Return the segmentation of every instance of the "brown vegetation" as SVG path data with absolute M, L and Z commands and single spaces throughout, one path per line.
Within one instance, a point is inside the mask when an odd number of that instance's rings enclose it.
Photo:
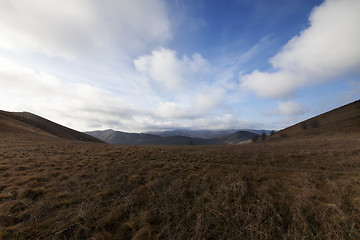
M 0 135 L 0 239 L 360 239 L 360 144 L 359 132 L 335 137 L 326 138 L 324 134 L 300 137 L 295 140 L 293 133 L 288 130 L 289 137 L 281 138 L 278 133 L 264 141 L 236 146 L 141 146 L 125 146 L 71 141 L 44 135 L 37 135 L 27 132 L 21 137 L 20 133 Z M 326 122 L 320 119 L 320 125 L 315 131 L 325 131 Z M 350 125 L 355 127 L 359 118 L 355 118 Z M 293 131 L 307 131 L 299 126 Z
M 316 145 L 304 143 L 295 147 L 286 143 L 268 143 L 221 147 L 139 147 L 63 141 L 33 141 L 1 139 L 0 170 L 0 238 L 37 239 L 196 239 L 313 239 L 360 239 L 360 180 L 360 145 L 329 142 Z
M 333 110 L 317 116 L 299 123 L 280 131 L 275 134 L 270 138 L 273 140 L 280 138 L 288 137 L 291 139 L 298 140 L 318 138 L 327 139 L 331 138 L 339 140 L 345 138 L 356 138 L 359 136 L 360 128 L 360 100 L 354 102 Z
M 19 135 L 20 138 L 26 134 L 45 136 L 54 136 L 70 140 L 77 140 L 91 142 L 103 142 L 96 138 L 91 136 L 74 130 L 63 126 L 31 113 L 25 112 L 9 112 L 0 110 L 0 129 L 2 136 L 9 135 L 13 137 L 15 135 Z

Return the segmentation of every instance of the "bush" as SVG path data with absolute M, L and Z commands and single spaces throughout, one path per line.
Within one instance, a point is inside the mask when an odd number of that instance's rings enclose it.
M 259 135 L 255 135 L 252 139 L 252 142 L 257 142 L 258 141 L 260 136 Z
M 262 140 L 265 140 L 267 136 L 265 132 L 262 132 L 261 137 Z

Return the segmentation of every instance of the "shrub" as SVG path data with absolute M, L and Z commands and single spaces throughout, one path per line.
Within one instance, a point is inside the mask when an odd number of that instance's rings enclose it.
M 255 135 L 252 139 L 252 142 L 257 142 L 259 139 L 259 135 Z
M 262 132 L 261 137 L 262 140 L 265 140 L 267 136 L 265 132 Z

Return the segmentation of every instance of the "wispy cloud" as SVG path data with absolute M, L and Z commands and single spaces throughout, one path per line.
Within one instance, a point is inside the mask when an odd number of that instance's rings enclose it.
M 360 45 L 359 32 L 354 23 L 359 22 L 359 2 L 354 0 L 329 0 L 313 10 L 310 17 L 310 26 L 287 43 L 270 61 L 273 68 L 265 72 L 266 59 L 270 52 L 281 47 L 272 37 L 274 33 L 252 28 L 253 24 L 247 25 L 252 16 L 237 18 L 244 9 L 240 8 L 233 12 L 217 13 L 226 22 L 217 21 L 214 27 L 213 15 L 208 13 L 217 10 L 219 3 L 186 1 L 140 0 L 125 1 L 109 0 L 48 1 L 34 0 L 2 0 L 0 6 L 0 109 L 14 111 L 30 111 L 79 130 L 112 128 L 125 131 L 142 131 L 158 129 L 189 128 L 204 129 L 263 127 L 261 123 L 290 118 L 307 116 L 307 109 L 302 98 L 294 98 L 292 94 L 295 90 L 313 83 L 320 83 L 349 72 L 359 72 Z M 236 5 L 221 3 L 224 9 L 231 9 Z M 252 91 L 263 97 L 275 98 L 275 100 L 258 98 Z M 353 99 L 358 90 L 347 93 Z M 272 115 L 264 119 L 263 112 Z M 253 35 L 246 39 L 244 33 Z M 242 21 L 240 25 L 235 20 Z M 188 26 L 196 24 L 194 28 Z
M 64 81 L 46 72 L 37 72 L 25 66 L 20 65 L 1 56 L 0 61 L 0 85 L 7 91 L 2 91 L 0 108 L 13 110 L 17 109 L 21 109 L 44 115 L 50 118 L 58 119 L 64 123 L 69 123 L 69 125 L 81 129 L 86 128 L 89 122 L 100 124 L 104 121 L 111 120 L 132 119 L 133 117 L 142 113 L 141 109 L 135 109 L 135 106 L 131 104 L 123 98 L 115 95 L 111 92 L 82 83 L 74 83 Z M 77 119 L 75 125 L 70 121 L 65 118 L 70 116 Z M 16 102 L 11 100 L 16 98 Z
M 206 88 L 201 91 L 192 92 L 191 90 L 179 92 L 176 101 L 169 101 L 164 98 L 158 98 L 154 92 L 148 96 L 141 96 L 142 92 L 132 94 L 130 98 L 117 95 L 110 91 L 84 83 L 68 82 L 44 71 L 39 72 L 15 62 L 5 57 L 0 57 L 0 84 L 5 91 L 1 91 L 0 100 L 0 109 L 30 111 L 79 130 L 100 129 L 112 128 L 127 131 L 143 131 L 155 129 L 194 128 L 202 129 L 206 128 L 213 129 L 236 127 L 240 126 L 247 127 L 254 123 L 243 121 L 228 113 L 219 112 L 217 108 L 223 104 L 226 91 L 221 88 Z M 132 99 L 141 98 L 140 104 Z M 144 102 L 147 98 L 149 105 Z M 156 107 L 149 107 L 152 103 Z

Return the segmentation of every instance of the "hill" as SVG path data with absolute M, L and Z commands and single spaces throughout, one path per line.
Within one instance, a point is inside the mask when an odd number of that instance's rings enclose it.
M 140 133 L 128 133 L 124 132 L 116 131 L 110 129 L 103 131 L 99 131 L 85 132 L 88 134 L 95 137 L 100 139 L 108 143 L 115 144 L 142 145 L 213 145 L 236 144 L 240 142 L 248 140 L 255 136 L 257 134 L 250 132 L 244 131 L 240 131 L 227 135 L 214 138 L 199 138 L 184 136 L 173 136 L 165 134 L 165 136 L 161 136 L 152 134 Z
M 327 112 L 301 122 L 277 132 L 272 136 L 268 139 L 270 140 L 287 139 L 288 141 L 293 140 L 310 140 L 317 141 L 333 139 L 335 140 L 348 139 L 353 139 L 360 142 L 360 100 L 351 103 Z
M 41 117 L 31 113 L 27 112 L 14 112 L 0 111 L 0 130 L 2 137 L 6 136 L 41 137 L 57 137 L 70 140 L 76 140 L 90 142 L 102 142 L 102 141 L 94 137 L 77 131 L 66 127 Z

